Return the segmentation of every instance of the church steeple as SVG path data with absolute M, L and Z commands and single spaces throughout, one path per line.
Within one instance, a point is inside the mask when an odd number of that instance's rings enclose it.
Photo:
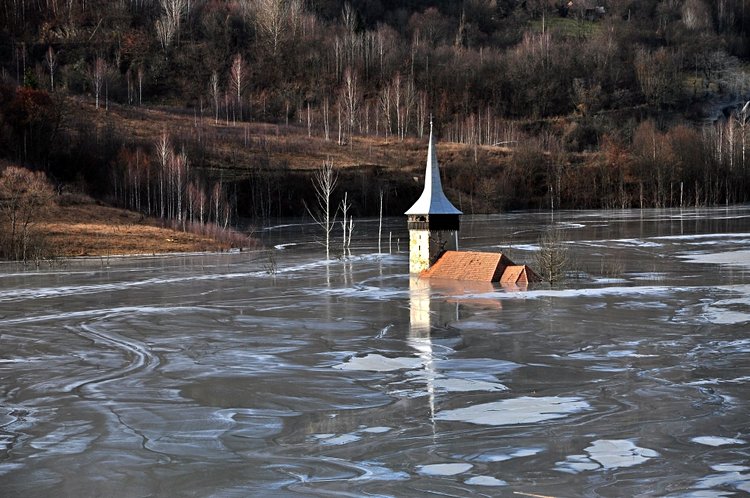
M 405 215 L 427 215 L 431 214 L 450 215 L 460 215 L 463 213 L 456 208 L 447 198 L 443 192 L 433 134 L 432 125 L 432 121 L 430 121 L 430 132 L 426 167 L 424 188 L 422 194 L 412 207 L 406 211 Z
M 457 249 L 457 233 L 459 229 L 461 212 L 450 202 L 443 192 L 436 152 L 432 126 L 432 121 L 430 121 L 430 132 L 426 167 L 424 188 L 418 200 L 405 213 L 408 217 L 408 225 L 410 236 L 410 273 L 416 274 L 428 269 L 439 257 L 444 251 Z

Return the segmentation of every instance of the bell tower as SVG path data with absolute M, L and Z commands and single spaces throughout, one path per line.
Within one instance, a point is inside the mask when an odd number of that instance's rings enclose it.
M 457 250 L 457 242 L 461 212 L 449 201 L 443 192 L 435 148 L 431 120 L 424 186 L 422 194 L 410 209 L 406 211 L 408 219 L 410 257 L 409 262 L 409 270 L 411 274 L 418 274 L 427 269 L 435 262 L 444 251 L 451 250 Z

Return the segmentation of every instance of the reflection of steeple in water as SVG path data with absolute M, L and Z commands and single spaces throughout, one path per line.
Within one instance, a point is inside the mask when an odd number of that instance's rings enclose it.
M 423 365 L 425 387 L 429 402 L 430 418 L 434 432 L 435 428 L 434 419 L 436 411 L 436 395 L 446 389 L 446 382 L 454 381 L 438 371 L 438 366 L 444 353 L 452 351 L 452 346 L 441 349 L 446 337 L 444 333 L 450 329 L 450 324 L 460 320 L 460 306 L 465 306 L 498 310 L 502 308 L 500 301 L 492 298 L 476 298 L 467 296 L 492 292 L 496 290 L 490 283 L 465 281 L 428 279 L 411 276 L 410 281 L 410 321 L 407 342 L 417 353 Z M 457 339 L 450 339 L 452 343 Z
M 435 388 L 434 383 L 436 375 L 431 334 L 432 313 L 430 307 L 431 300 L 429 280 L 411 276 L 410 281 L 410 323 L 407 343 L 417 351 L 423 362 L 430 413 L 430 419 L 434 435 L 435 429 L 434 419 L 435 413 Z
M 437 386 L 443 376 L 438 372 L 437 365 L 442 347 L 434 342 L 435 334 L 439 333 L 441 339 L 446 339 L 444 334 L 452 322 L 457 322 L 460 318 L 460 310 L 459 299 L 452 298 L 466 293 L 465 282 L 453 281 L 440 282 L 414 276 L 410 278 L 410 321 L 407 342 L 417 353 L 422 361 L 426 392 L 428 396 L 431 422 L 435 430 L 434 423 Z M 433 301 L 432 295 L 435 290 L 446 293 L 444 297 L 439 297 Z M 489 284 L 480 290 L 486 291 L 493 289 Z M 451 351 L 449 347 L 444 351 Z

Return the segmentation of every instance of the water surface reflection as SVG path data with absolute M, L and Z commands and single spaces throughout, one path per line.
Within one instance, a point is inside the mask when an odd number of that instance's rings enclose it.
M 533 287 L 522 292 L 497 286 L 409 279 L 405 253 L 375 254 L 377 223 L 363 219 L 353 257 L 325 261 L 313 235 L 293 226 L 268 231 L 267 244 L 278 247 L 276 272 L 270 272 L 265 254 L 249 253 L 74 261 L 55 271 L 22 271 L 8 264 L 0 269 L 0 489 L 2 496 L 295 495 L 458 496 L 532 494 L 552 496 L 727 496 L 750 492 L 748 409 L 750 294 L 750 208 L 716 210 L 558 213 L 553 224 L 564 231 L 576 265 L 575 278 L 564 288 Z M 539 234 L 551 224 L 547 214 L 528 213 L 465 219 L 462 248 L 509 251 L 513 260 L 531 262 Z M 403 220 L 390 220 L 395 240 L 404 239 Z

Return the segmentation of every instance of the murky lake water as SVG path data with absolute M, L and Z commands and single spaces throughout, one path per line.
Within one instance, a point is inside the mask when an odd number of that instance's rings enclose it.
M 388 253 L 388 232 L 392 232 L 392 254 L 377 255 L 377 222 L 358 222 L 351 258 L 323 262 L 323 249 L 313 243 L 314 228 L 291 224 L 262 232 L 277 255 L 254 253 L 76 260 L 51 271 L 20 271 L 10 264 L 0 268 L 0 496 L 470 496 L 738 496 L 750 492 L 750 207 L 728 209 L 559 213 L 554 220 L 569 242 L 576 276 L 561 290 L 541 286 L 522 292 L 484 285 L 416 281 L 408 277 L 405 220 L 390 219 L 381 246 Z M 461 248 L 489 251 L 510 247 L 511 259 L 532 264 L 538 236 L 550 223 L 549 214 L 525 214 L 464 218 Z

